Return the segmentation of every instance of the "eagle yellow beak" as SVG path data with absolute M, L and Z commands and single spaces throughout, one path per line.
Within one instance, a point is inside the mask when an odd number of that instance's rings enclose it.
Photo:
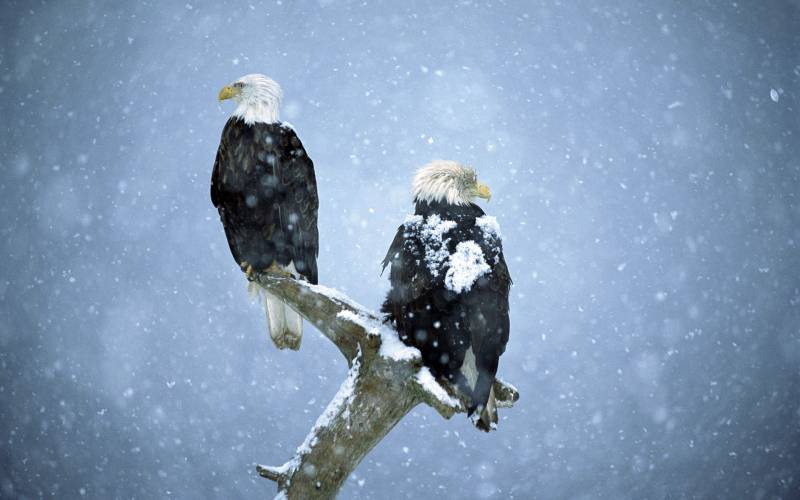
M 241 90 L 230 85 L 225 85 L 220 91 L 218 97 L 219 101 L 223 101 L 234 97 L 240 94 Z
M 477 185 L 477 197 L 485 199 L 490 202 L 491 196 L 491 192 L 488 186 L 485 184 L 479 182 Z

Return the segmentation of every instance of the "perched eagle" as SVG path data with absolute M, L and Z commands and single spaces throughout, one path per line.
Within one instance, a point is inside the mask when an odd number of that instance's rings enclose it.
M 382 308 L 399 331 L 403 341 L 420 349 L 424 363 L 437 376 L 451 380 L 469 400 L 468 414 L 477 428 L 487 431 L 496 427 L 497 417 L 493 386 L 500 356 L 504 351 L 509 335 L 509 312 L 508 299 L 511 280 L 503 254 L 497 221 L 472 202 L 475 197 L 490 199 L 489 187 L 477 181 L 475 171 L 452 161 L 433 161 L 418 171 L 413 182 L 415 213 L 400 226 L 383 262 L 383 267 L 390 266 L 390 290 Z
M 318 282 L 317 262 L 318 250 L 318 195 L 313 164 L 292 127 L 279 121 L 279 109 L 282 97 L 281 87 L 274 81 L 263 75 L 251 73 L 224 87 L 219 94 L 219 100 L 233 99 L 238 105 L 223 130 L 211 178 L 211 200 L 219 212 L 233 257 L 250 279 L 254 270 L 267 271 L 301 277 L 314 284 Z M 275 297 L 264 291 L 270 336 L 278 348 L 299 349 L 302 336 L 302 317 Z

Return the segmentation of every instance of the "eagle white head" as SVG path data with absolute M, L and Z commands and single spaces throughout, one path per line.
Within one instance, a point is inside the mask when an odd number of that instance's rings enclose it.
M 492 197 L 488 185 L 478 182 L 476 174 L 473 169 L 453 161 L 445 160 L 434 160 L 419 169 L 414 178 L 412 186 L 412 192 L 415 201 L 434 202 L 458 205 L 466 205 L 472 202 L 476 197 L 488 200 Z
M 248 125 L 258 122 L 267 123 L 274 123 L 279 121 L 279 110 L 282 98 L 282 90 L 278 83 L 263 74 L 248 74 L 225 86 L 220 91 L 218 97 L 220 101 L 233 99 L 237 105 L 232 115 L 241 119 Z

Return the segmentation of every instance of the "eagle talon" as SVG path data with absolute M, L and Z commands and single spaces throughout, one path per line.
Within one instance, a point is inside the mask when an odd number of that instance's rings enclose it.
M 245 261 L 241 265 L 242 270 L 245 274 L 248 280 L 253 281 L 255 272 L 253 268 L 249 263 Z
M 281 277 L 288 278 L 293 278 L 293 275 L 289 272 L 280 268 L 275 261 L 268 268 L 264 269 L 264 272 L 276 275 Z

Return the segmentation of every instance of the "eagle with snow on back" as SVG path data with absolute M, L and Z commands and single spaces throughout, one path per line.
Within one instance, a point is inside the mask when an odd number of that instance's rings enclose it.
M 282 95 L 281 87 L 273 80 L 261 74 L 251 74 L 223 87 L 219 94 L 219 101 L 233 99 L 238 105 L 223 129 L 211 180 L 211 200 L 219 213 L 233 257 L 251 281 L 254 271 L 270 272 L 302 278 L 314 284 L 318 282 L 317 260 L 319 244 L 317 221 L 318 217 L 318 196 L 313 163 L 292 127 L 279 121 L 279 111 Z M 278 348 L 299 349 L 302 336 L 302 319 L 300 315 L 271 294 L 261 289 L 264 295 L 270 336 Z M 251 282 L 251 290 L 258 290 L 257 285 Z
M 477 197 L 489 200 L 491 195 L 488 187 L 478 181 L 474 170 L 452 161 L 433 161 L 418 171 L 413 182 L 415 212 L 400 226 L 383 262 L 383 267 L 390 266 L 390 290 L 381 309 L 397 329 L 403 341 L 421 350 L 424 363 L 436 377 L 442 377 L 453 383 L 468 399 L 468 414 L 475 426 L 484 431 L 496 428 L 497 416 L 493 387 L 500 357 L 509 338 L 509 310 L 508 301 L 511 279 L 503 254 L 499 227 L 495 218 L 487 215 L 472 201 Z

